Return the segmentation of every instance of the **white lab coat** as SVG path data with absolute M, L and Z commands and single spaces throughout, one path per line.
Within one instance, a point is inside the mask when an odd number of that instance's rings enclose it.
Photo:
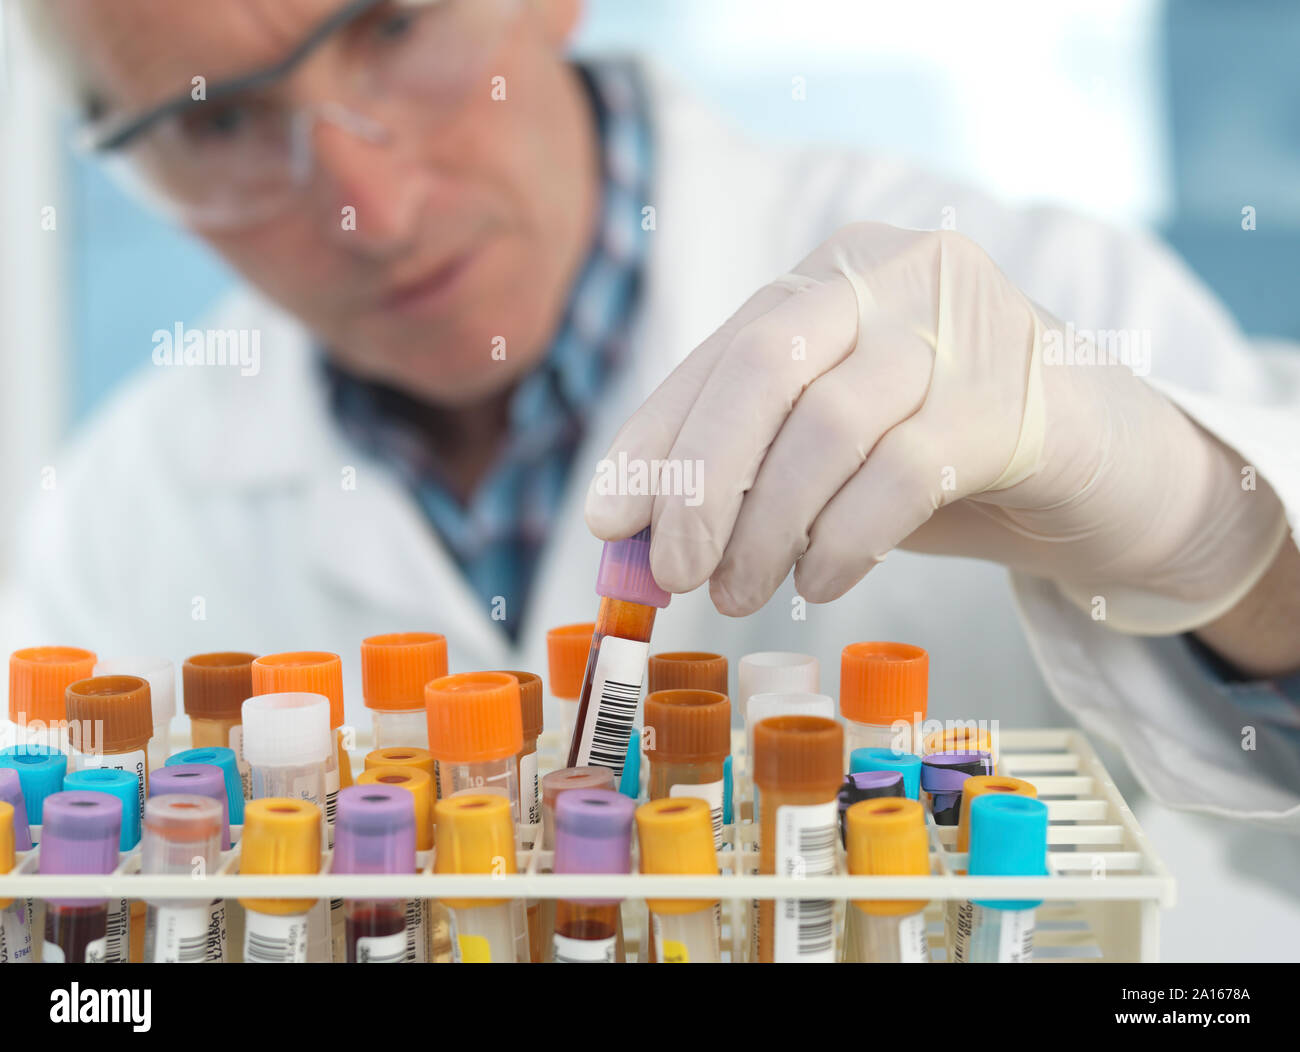
M 954 219 L 1034 300 L 1083 329 L 1151 329 L 1154 373 L 1192 417 L 1247 456 L 1282 497 L 1294 528 L 1300 504 L 1300 355 L 1269 360 L 1253 352 L 1216 300 L 1167 251 L 1146 240 L 1052 209 L 1021 211 L 894 163 L 838 151 L 770 149 L 744 141 L 652 74 L 657 160 L 649 269 L 631 364 L 605 400 L 576 463 L 561 518 L 542 559 L 519 645 L 511 645 L 395 476 L 348 444 L 328 413 L 308 336 L 296 322 L 249 293 L 239 296 L 204 326 L 261 330 L 262 370 L 253 378 L 223 368 L 147 368 L 104 407 L 57 463 L 54 489 L 41 492 L 23 533 L 17 563 L 24 603 L 3 649 L 56 641 L 94 648 L 100 655 L 154 653 L 179 659 L 199 651 L 325 649 L 343 654 L 349 722 L 366 723 L 359 687 L 358 644 L 369 633 L 422 629 L 446 633 L 453 670 L 545 667 L 546 629 L 595 616 L 593 582 L 600 546 L 583 527 L 582 506 L 587 481 L 617 426 L 676 363 L 758 286 L 785 271 L 840 225 L 865 218 L 913 228 L 934 228 Z M 1300 762 L 1262 727 L 1257 753 L 1240 748 L 1243 717 L 1218 696 L 1176 641 L 1118 636 L 1065 602 L 1048 582 L 1014 578 L 996 565 L 895 552 L 850 594 L 799 619 L 791 580 L 759 614 L 738 621 L 717 614 L 704 591 L 676 597 L 658 619 L 652 648 L 717 650 L 735 660 L 762 648 L 808 651 L 821 658 L 824 690 L 836 693 L 840 648 L 849 641 L 880 638 L 916 642 L 932 654 L 930 712 L 939 718 L 993 718 L 1010 727 L 1070 723 L 1051 695 L 1090 732 L 1117 742 L 1145 787 L 1170 805 L 1260 818 L 1300 828 Z

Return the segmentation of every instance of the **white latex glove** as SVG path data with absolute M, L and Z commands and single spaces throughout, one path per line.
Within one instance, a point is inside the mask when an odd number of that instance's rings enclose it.
M 1207 622 L 1233 605 L 1262 576 L 1287 534 L 1281 506 L 1266 484 L 1243 490 L 1240 459 L 1122 364 L 1082 364 L 1065 354 L 1062 326 L 1023 295 L 973 242 L 952 232 L 914 232 L 866 222 L 841 229 L 790 273 L 760 290 L 682 362 L 620 430 L 607 456 L 612 461 L 703 465 L 702 496 L 616 492 L 619 480 L 606 463 L 593 480 L 585 507 L 588 526 L 603 540 L 623 538 L 650 524 L 652 571 L 663 588 L 684 593 L 708 581 L 718 610 L 740 617 L 763 605 L 794 566 L 797 591 L 811 601 L 826 602 L 845 593 L 894 547 L 984 558 L 1055 580 L 1081 606 L 1105 596 L 1108 624 L 1128 631 L 1179 632 Z

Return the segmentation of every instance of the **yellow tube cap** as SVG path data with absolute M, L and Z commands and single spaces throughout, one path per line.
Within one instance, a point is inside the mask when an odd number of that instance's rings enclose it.
M 487 793 L 471 793 L 440 800 L 435 806 L 437 849 L 435 855 L 435 874 L 487 874 L 492 876 L 517 873 L 515 834 L 509 800 L 502 795 Z M 501 904 L 506 899 L 442 899 L 449 908 L 460 909 Z
M 636 819 L 640 856 L 640 869 L 643 874 L 670 875 L 717 875 L 718 866 L 713 837 L 711 811 L 704 799 L 677 797 L 652 801 L 637 808 Z M 717 900 L 694 900 L 666 899 L 646 901 L 650 910 L 659 914 L 687 914 L 714 907 Z
M 433 756 L 428 750 L 416 747 L 396 746 L 373 750 L 364 757 L 364 768 L 368 770 L 374 767 L 386 766 L 413 767 L 425 771 L 432 779 L 435 773 Z
M 357 779 L 357 785 L 383 784 L 396 786 L 411 791 L 414 801 L 416 836 L 416 851 L 426 851 L 433 847 L 433 780 L 427 772 L 416 766 L 379 765 L 371 767 L 368 762 L 367 768 Z
M 0 800 L 0 875 L 7 874 L 13 869 L 16 861 L 14 827 L 14 810 L 11 804 Z M 14 900 L 10 899 L 0 899 L 0 909 L 7 909 Z
M 845 814 L 847 858 L 850 874 L 857 876 L 902 875 L 926 875 L 930 874 L 929 843 L 922 805 L 917 801 L 904 798 L 884 797 L 859 802 L 849 807 Z M 926 906 L 926 900 L 855 900 L 854 905 L 865 913 L 878 916 L 900 916 L 917 912 Z
M 311 802 L 286 798 L 264 798 L 248 802 L 245 806 L 241 848 L 240 874 L 248 875 L 315 874 L 319 872 L 321 853 L 321 813 L 319 807 Z M 250 899 L 241 897 L 239 901 L 248 909 L 267 914 L 289 915 L 305 912 L 315 904 L 316 899 Z
M 977 797 L 986 793 L 998 793 L 1036 798 L 1036 787 L 1031 783 L 1021 779 L 997 775 L 981 775 L 968 778 L 962 784 L 962 798 L 960 808 L 956 850 L 963 853 L 968 852 L 969 846 L 971 802 Z

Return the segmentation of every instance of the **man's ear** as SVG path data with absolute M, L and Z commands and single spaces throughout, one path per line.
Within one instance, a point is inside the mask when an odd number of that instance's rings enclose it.
M 557 47 L 562 47 L 575 29 L 582 12 L 582 0 L 542 0 L 539 4 L 541 15 L 548 40 Z

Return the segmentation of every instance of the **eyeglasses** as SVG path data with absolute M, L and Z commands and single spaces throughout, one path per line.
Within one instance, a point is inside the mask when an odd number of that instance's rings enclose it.
M 285 58 L 266 68 L 208 87 L 202 99 L 183 93 L 142 113 L 99 122 L 83 131 L 82 147 L 111 157 L 111 165 L 152 202 L 196 229 L 232 229 L 266 220 L 287 207 L 314 180 L 313 131 L 318 120 L 331 123 L 369 142 L 392 144 L 396 139 L 393 128 L 413 137 L 428 136 L 453 116 L 482 76 L 521 0 L 351 0 L 322 22 Z M 334 65 L 341 98 L 307 105 L 286 101 L 282 83 L 309 60 L 327 54 Z M 491 89 L 483 77 L 482 91 Z

